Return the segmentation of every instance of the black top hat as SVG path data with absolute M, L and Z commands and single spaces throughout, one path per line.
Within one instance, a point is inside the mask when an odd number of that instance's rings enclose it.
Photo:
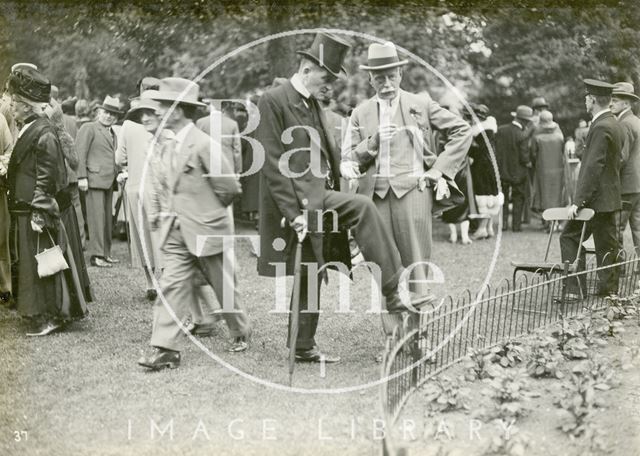
M 51 83 L 44 75 L 34 68 L 26 66 L 20 66 L 12 71 L 9 77 L 8 86 L 10 92 L 16 94 L 33 101 L 38 102 L 46 103 L 50 101 Z
M 610 96 L 614 87 L 614 85 L 606 82 L 593 79 L 584 79 L 583 82 L 584 82 L 587 93 L 588 94 L 596 96 Z
M 310 48 L 304 51 L 297 51 L 298 54 L 308 58 L 326 70 L 336 78 L 342 72 L 346 74 L 346 71 L 342 65 L 347 52 L 351 46 L 346 42 L 332 34 L 322 32 L 317 34 Z

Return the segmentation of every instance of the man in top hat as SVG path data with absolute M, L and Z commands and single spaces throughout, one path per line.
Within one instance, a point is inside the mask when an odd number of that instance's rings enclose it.
M 79 162 L 77 173 L 79 191 L 86 192 L 87 220 L 89 231 L 89 241 L 87 247 L 87 252 L 90 257 L 90 265 L 107 268 L 119 261 L 111 257 L 112 219 L 113 214 L 112 209 L 113 187 L 116 176 L 115 154 L 116 146 L 116 136 L 112 128 L 119 115 L 123 114 L 120 108 L 118 100 L 107 95 L 103 103 L 98 107 L 97 120 L 83 124 L 79 129 L 76 140 L 76 145 Z
M 620 175 L 621 183 L 621 199 L 627 202 L 620 213 L 620 246 L 622 249 L 622 234 L 628 222 L 631 228 L 632 238 L 636 251 L 640 251 L 640 120 L 631 110 L 632 103 L 640 101 L 639 97 L 635 94 L 633 84 L 626 82 L 618 82 L 613 86 L 610 110 L 617 118 L 623 128 L 624 134 L 623 163 Z
M 503 210 L 503 229 L 508 229 L 509 209 L 508 202 L 511 201 L 513 206 L 512 229 L 515 233 L 521 231 L 522 217 L 526 192 L 528 170 L 531 166 L 528 144 L 528 138 L 524 130 L 532 120 L 533 112 L 531 108 L 521 104 L 515 111 L 511 113 L 514 118 L 511 123 L 499 126 L 496 136 L 496 158 L 500 175 L 502 189 L 505 199 Z
M 366 259 L 380 266 L 380 284 L 389 311 L 401 312 L 410 307 L 409 295 L 399 292 L 398 285 L 402 267 L 400 257 L 392 239 L 371 199 L 364 196 L 340 192 L 340 152 L 336 147 L 324 113 L 316 97 L 343 72 L 342 63 L 350 46 L 340 38 L 326 33 L 318 33 L 308 50 L 297 52 L 302 56 L 296 73 L 289 79 L 265 92 L 259 100 L 260 123 L 254 135 L 264 148 L 266 157 L 260 178 L 260 208 L 259 229 L 261 248 L 258 263 L 259 275 L 276 276 L 285 272 L 277 265 L 286 265 L 286 274 L 292 274 L 298 234 L 303 240 L 302 262 L 322 268 L 326 263 L 334 261 L 350 267 L 350 255 L 346 228 L 350 228 Z M 315 335 L 318 322 L 318 302 L 310 298 L 318 296 L 320 279 L 305 267 L 301 273 L 299 332 L 296 343 L 296 360 L 300 362 L 338 362 L 340 357 L 323 354 L 316 344 Z
M 586 237 L 593 234 L 597 263 L 599 267 L 615 264 L 618 252 L 617 213 L 621 207 L 621 195 L 620 172 L 624 139 L 623 129 L 609 108 L 613 84 L 591 79 L 584 79 L 586 90 L 585 103 L 587 111 L 592 114 L 593 120 L 588 134 L 577 185 L 574 203 L 569 207 L 568 214 L 572 219 L 581 208 L 592 208 L 595 212 L 593 219 L 587 223 Z M 565 226 L 560 237 L 562 261 L 575 262 L 577 253 L 583 222 L 570 220 Z M 599 272 L 598 294 L 604 296 L 617 293 L 618 283 L 618 268 L 610 268 Z M 574 279 L 569 282 L 569 297 L 579 297 L 578 281 Z M 579 270 L 584 269 L 585 261 L 583 248 L 582 256 L 579 260 Z M 581 286 L 586 286 L 584 279 Z
M 193 277 L 201 273 L 212 288 L 223 309 L 221 313 L 227 324 L 233 340 L 227 351 L 240 352 L 247 349 L 251 330 L 247 316 L 240 306 L 240 297 L 237 289 L 233 253 L 223 242 L 223 237 L 233 235 L 233 222 L 229 206 L 240 190 L 238 177 L 234 174 L 232 166 L 223 155 L 213 155 L 217 149 L 212 144 L 213 139 L 198 129 L 193 122 L 196 109 L 204 105 L 198 101 L 199 86 L 193 82 L 182 78 L 165 78 L 160 81 L 158 92 L 151 97 L 161 103 L 156 112 L 166 123 L 166 133 L 169 138 L 154 153 L 154 163 L 151 170 L 153 190 L 149 212 L 151 227 L 159 232 L 158 238 L 162 247 L 164 268 L 160 281 L 161 293 L 154 306 L 154 317 L 151 344 L 154 348 L 153 354 L 139 359 L 139 365 L 155 370 L 178 367 L 186 329 L 181 323 L 193 310 L 195 303 L 193 291 Z
M 403 67 L 408 60 L 400 60 L 394 43 L 388 42 L 383 44 L 374 43 L 369 46 L 367 65 L 360 65 L 361 69 L 368 71 L 370 83 L 376 94 L 356 107 L 350 117 L 349 133 L 350 139 L 343 151 L 343 166 L 350 178 L 359 178 L 358 193 L 372 199 L 381 215 L 387 230 L 391 233 L 405 268 L 414 267 L 409 290 L 422 294 L 428 293 L 427 283 L 428 267 L 421 263 L 431 260 L 432 234 L 432 210 L 435 194 L 431 189 L 443 176 L 451 185 L 466 156 L 473 139 L 469 125 L 460 117 L 443 108 L 431 98 L 426 91 L 416 95 L 400 89 Z M 442 152 L 438 155 L 430 140 L 433 131 L 447 132 Z M 418 187 L 418 178 L 426 179 L 428 186 L 423 190 Z

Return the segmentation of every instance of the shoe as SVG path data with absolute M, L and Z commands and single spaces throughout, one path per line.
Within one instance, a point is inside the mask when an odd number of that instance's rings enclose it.
M 249 347 L 248 338 L 247 336 L 239 336 L 234 338 L 232 343 L 230 347 L 226 349 L 229 352 L 237 353 L 246 351 Z
M 462 244 L 464 245 L 468 245 L 472 244 L 472 240 L 468 238 L 463 238 L 461 241 Z
M 310 349 L 296 350 L 295 358 L 296 362 L 313 362 L 318 363 L 322 362 L 327 363 L 336 363 L 340 362 L 340 357 L 328 355 L 321 352 L 317 346 L 315 346 Z
M 415 310 L 419 311 L 424 306 L 433 304 L 436 298 L 432 295 L 427 295 L 421 296 L 409 291 L 410 303 L 413 309 L 409 308 L 408 304 L 402 300 L 400 294 L 396 289 L 390 296 L 386 297 L 386 309 L 389 313 L 410 312 L 415 312 Z
M 108 262 L 104 259 L 100 257 L 95 256 L 90 259 L 90 263 L 92 267 L 93 266 L 103 268 L 113 268 L 112 264 Z
M 484 239 L 489 238 L 489 234 L 485 231 L 476 231 L 470 236 L 472 240 L 480 240 Z
M 157 291 L 154 289 L 147 289 L 146 292 L 146 299 L 149 301 L 155 301 L 157 297 Z
M 179 367 L 181 358 L 180 352 L 157 347 L 155 347 L 151 356 L 147 357 L 143 357 L 138 360 L 138 364 L 152 370 L 161 370 L 165 368 L 175 369 L 175 368 Z
M 111 264 L 115 264 L 120 263 L 120 260 L 115 258 L 109 257 L 107 257 L 106 256 L 105 261 Z
M 210 337 L 216 334 L 216 329 L 215 325 L 211 324 L 201 324 L 191 323 L 187 329 L 193 336 Z
M 26 333 L 26 336 L 32 337 L 45 336 L 54 332 L 61 328 L 62 328 L 62 324 L 51 321 L 48 321 L 41 324 L 32 330 Z

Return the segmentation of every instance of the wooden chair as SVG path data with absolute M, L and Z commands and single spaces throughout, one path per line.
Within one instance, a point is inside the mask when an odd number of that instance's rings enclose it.
M 561 262 L 549 262 L 548 259 L 551 243 L 555 232 L 559 222 L 568 221 L 568 207 L 559 207 L 557 208 L 550 208 L 545 210 L 542 215 L 544 220 L 551 223 L 544 260 L 540 262 L 519 262 L 511 261 L 514 267 L 513 280 L 515 284 L 516 275 L 518 271 L 524 271 L 543 274 L 548 277 L 553 271 L 563 271 L 564 268 Z M 593 209 L 583 208 L 578 213 L 574 220 L 582 221 L 583 225 L 577 253 L 576 259 L 569 267 L 569 273 L 576 272 L 585 239 L 586 223 L 592 219 L 595 213 Z

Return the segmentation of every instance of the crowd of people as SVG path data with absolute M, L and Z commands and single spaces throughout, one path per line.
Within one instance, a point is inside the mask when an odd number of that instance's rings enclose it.
M 111 254 L 115 192 L 125 220 L 132 264 L 144 273 L 146 298 L 154 302 L 151 335 L 152 352 L 137 363 L 153 370 L 179 367 L 186 330 L 199 337 L 211 334 L 218 319 L 225 319 L 231 339 L 226 350 L 239 353 L 248 349 L 253 328 L 236 284 L 233 252 L 223 238 L 234 234 L 238 217 L 255 221 L 260 239 L 256 269 L 263 276 L 292 275 L 297 268 L 295 247 L 300 244 L 304 265 L 299 276 L 300 294 L 291 298 L 299 309 L 299 318 L 290 318 L 288 342 L 298 362 L 339 362 L 339 358 L 321 350 L 315 339 L 321 282 L 331 266 L 348 273 L 355 255 L 377 269 L 376 279 L 383 300 L 383 328 L 390 335 L 407 312 L 414 312 L 434 301 L 427 288 L 434 216 L 450 225 L 450 241 L 466 243 L 494 236 L 495 220 L 502 211 L 503 229 L 522 230 L 522 224 L 549 207 L 567 206 L 567 220 L 560 241 L 563 260 L 575 261 L 583 222 L 573 220 L 584 207 L 596 212 L 587 229 L 593 234 L 598 265 L 610 264 L 621 243 L 619 227 L 630 223 L 636 248 L 640 242 L 640 122 L 630 109 L 638 99 L 631 84 L 585 80 L 587 111 L 592 114 L 591 124 L 581 123 L 572 137 L 565 138 L 542 96 L 516 108 L 511 122 L 498 126 L 487 105 L 467 103 L 460 114 L 437 103 L 426 92 L 411 93 L 400 88 L 406 60 L 401 60 L 393 43 L 371 43 L 363 70 L 376 94 L 353 107 L 346 119 L 336 111 L 331 89 L 335 81 L 347 76 L 342 64 L 351 46 L 337 36 L 319 32 L 310 48 L 299 51 L 299 68 L 289 79 L 279 78 L 261 95 L 254 113 L 249 103 L 205 104 L 197 83 L 178 77 L 139 79 L 136 94 L 125 107 L 124 99 L 107 95 L 100 104 L 74 99 L 57 102 L 57 89 L 33 63 L 14 64 L 6 82 L 0 112 L 0 292 L 29 324 L 28 336 L 45 336 L 86 315 L 92 295 L 87 267 L 110 268 L 119 261 Z M 608 295 L 617 289 L 617 274 L 614 267 L 601 275 L 599 293 Z M 245 134 L 253 116 L 259 116 L 256 129 Z M 569 292 L 578 296 L 577 282 Z

